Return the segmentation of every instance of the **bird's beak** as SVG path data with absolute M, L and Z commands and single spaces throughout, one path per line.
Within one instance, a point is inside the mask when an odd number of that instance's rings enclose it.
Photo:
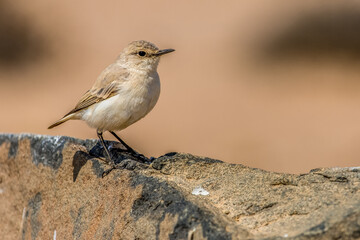
M 176 50 L 173 49 L 162 49 L 164 50 L 160 50 L 155 54 L 158 56 L 159 56 L 172 52 Z

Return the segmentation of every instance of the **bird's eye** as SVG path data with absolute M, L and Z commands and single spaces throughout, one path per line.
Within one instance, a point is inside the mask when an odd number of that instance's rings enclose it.
M 146 52 L 144 51 L 139 51 L 138 54 L 140 56 L 145 56 L 146 54 Z

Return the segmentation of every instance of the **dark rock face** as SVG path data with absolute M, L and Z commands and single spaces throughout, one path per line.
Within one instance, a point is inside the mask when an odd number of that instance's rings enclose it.
M 181 239 L 353 239 L 360 239 L 360 168 L 316 169 L 306 174 L 297 175 L 274 173 L 187 154 L 173 153 L 157 158 L 150 164 L 138 163 L 116 148 L 116 143 L 109 143 L 115 148 L 111 151 L 117 160 L 117 167 L 102 179 L 103 172 L 110 168 L 97 158 L 103 154 L 96 140 L 80 140 L 68 137 L 56 137 L 32 135 L 5 135 L 0 135 L 0 236 L 7 236 L 3 239 Z

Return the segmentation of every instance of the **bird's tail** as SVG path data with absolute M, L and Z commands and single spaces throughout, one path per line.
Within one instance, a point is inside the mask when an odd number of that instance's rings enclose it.
M 74 115 L 75 114 L 70 114 L 68 115 L 67 115 L 62 118 L 54 123 L 47 128 L 50 129 L 51 129 L 71 119 L 73 119 Z

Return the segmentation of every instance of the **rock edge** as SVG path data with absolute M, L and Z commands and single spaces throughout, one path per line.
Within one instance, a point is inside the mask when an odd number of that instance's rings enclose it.
M 56 137 L 27 134 L 1 134 L 0 139 L 0 213 L 4 220 L 0 228 L 0 235 L 12 239 L 54 239 L 54 235 L 59 239 L 360 239 L 360 168 L 343 168 L 315 169 L 306 174 L 288 174 L 274 173 L 237 164 L 230 164 L 217 160 L 179 153 L 172 153 L 157 158 L 150 164 L 137 163 L 121 152 L 116 151 L 117 143 L 109 142 L 114 147 L 116 156 L 119 160 L 118 167 L 105 177 L 100 176 L 109 167 L 93 155 L 102 154 L 97 140 L 82 140 L 61 136 Z

